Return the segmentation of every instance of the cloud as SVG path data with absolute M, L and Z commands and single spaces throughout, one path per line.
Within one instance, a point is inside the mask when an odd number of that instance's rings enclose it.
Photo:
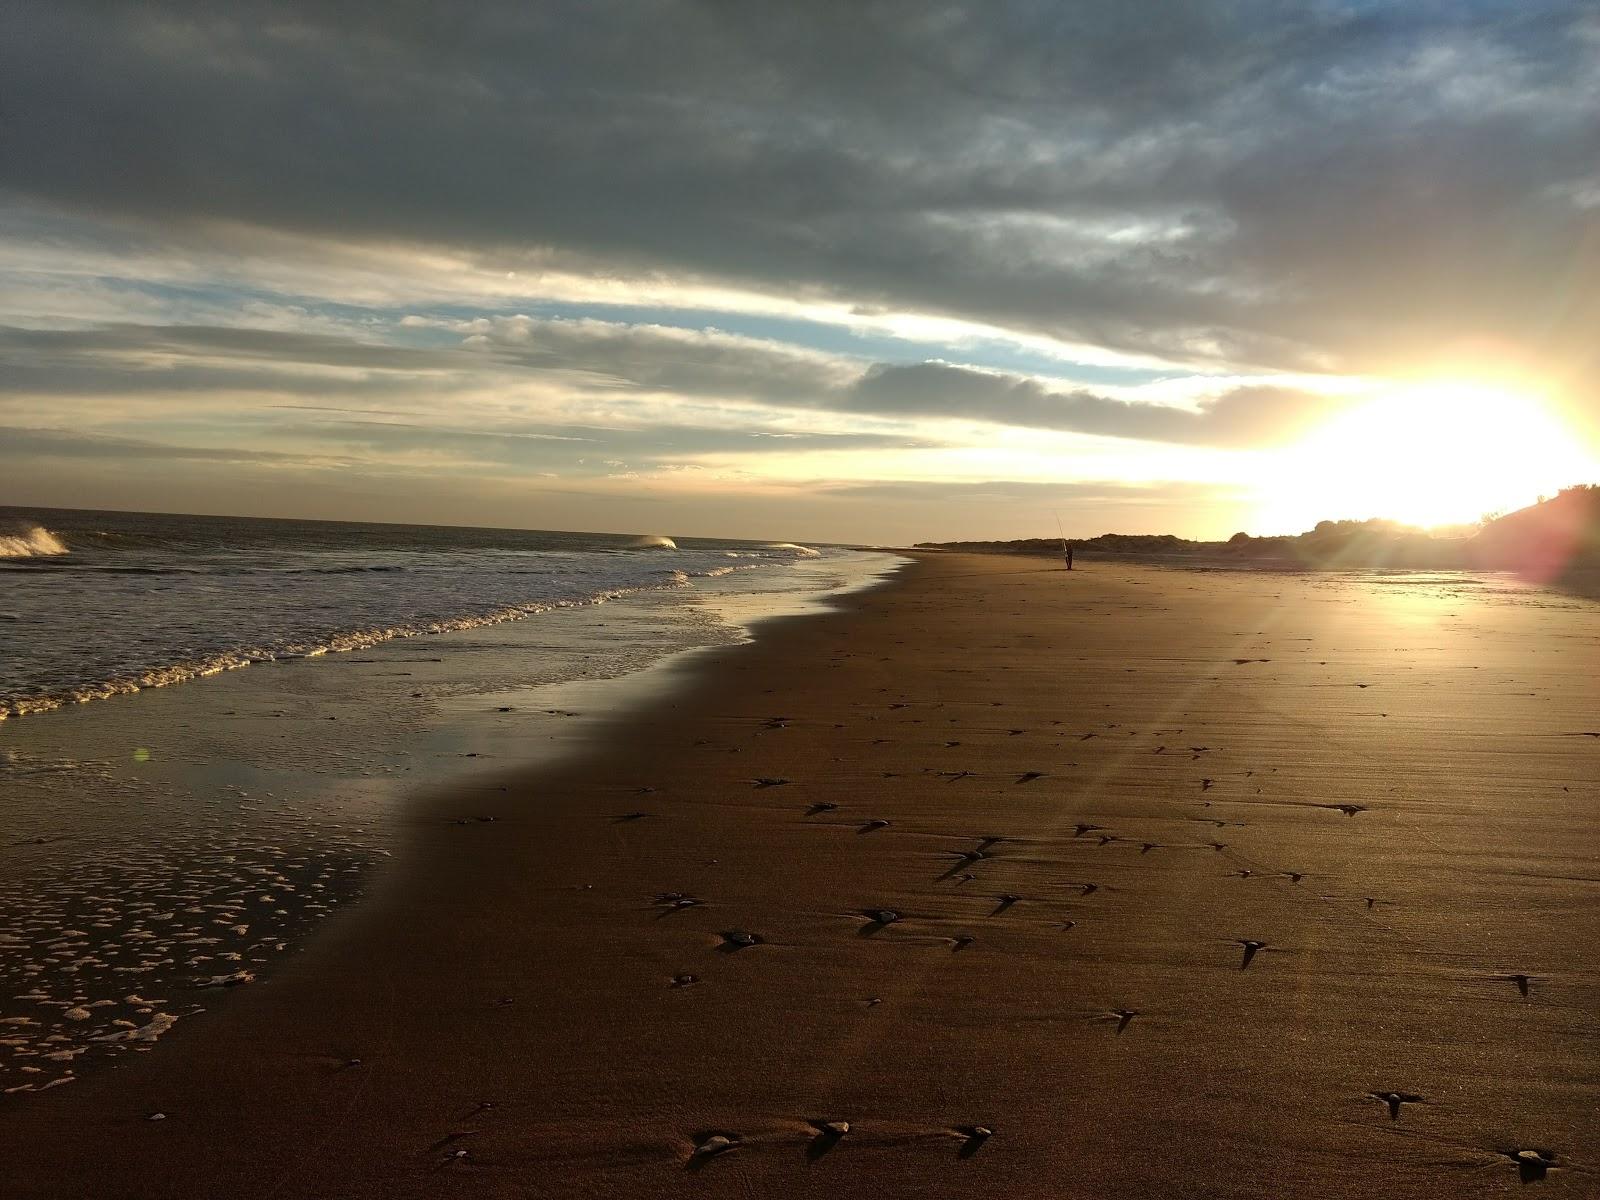
M 1109 396 L 1038 377 L 937 362 L 914 364 L 868 363 L 716 332 L 599 322 L 510 317 L 459 323 L 471 343 L 515 361 L 587 372 L 613 380 L 616 386 L 675 392 L 687 396 L 711 396 L 883 418 L 932 417 L 1125 438 L 1203 445 L 1250 446 L 1290 441 L 1338 408 L 1337 398 L 1290 387 L 1241 386 L 1204 398 L 1193 408 Z
M 248 244 L 251 230 L 464 253 L 502 268 L 726 286 L 923 314 L 1190 361 L 1369 368 L 1489 336 L 1528 353 L 1580 354 L 1596 314 L 1592 208 L 1580 201 L 1599 155 L 1600 36 L 1592 9 L 1573 0 L 1397 5 L 1198 0 L 1150 16 L 1111 0 L 1058 7 L 1019 0 L 917 7 L 670 2 L 486 3 L 466 13 L 370 2 L 332 5 L 290 0 L 255 9 L 179 2 L 108 6 L 19 0 L 0 57 L 9 100 L 0 132 L 0 182 L 23 203 L 161 231 L 176 244 L 223 237 Z
M 192 446 L 102 434 L 43 428 L 0 426 L 0 458 L 34 463 L 41 459 L 184 462 L 188 461 L 224 464 L 293 464 L 301 466 L 326 467 L 351 466 L 350 460 L 290 453 L 261 448 Z
M 1237 386 L 1203 398 L 1193 407 L 1114 397 L 1036 377 L 943 363 L 895 364 L 874 363 L 716 331 L 516 316 L 412 323 L 407 328 L 449 331 L 462 342 L 427 349 L 366 342 L 327 334 L 229 328 L 118 326 L 78 331 L 0 329 L 0 349 L 13 365 L 0 390 L 4 396 L 233 392 L 428 397 L 431 408 L 452 391 L 491 386 L 491 381 L 533 381 L 570 396 L 601 397 L 612 405 L 637 396 L 638 407 L 671 399 L 688 406 L 712 400 L 902 422 L 912 418 L 951 420 L 1183 444 L 1244 447 L 1288 442 L 1336 409 L 1338 400 L 1318 393 L 1275 386 Z M 722 434 L 720 449 L 905 446 L 916 441 L 912 434 L 753 430 Z M 667 426 L 635 415 L 632 420 L 659 439 Z M 724 409 L 729 426 L 758 424 L 754 418 Z M 346 406 L 273 406 L 338 411 Z
M 1035 379 L 935 363 L 912 365 L 873 366 L 850 390 L 841 407 L 880 414 L 902 413 L 984 420 L 1006 425 L 1156 441 L 1223 446 L 1258 446 L 1291 441 L 1337 408 L 1337 399 L 1282 387 L 1239 387 L 1203 402 L 1195 409 L 1112 398 L 1084 390 L 1055 390 Z

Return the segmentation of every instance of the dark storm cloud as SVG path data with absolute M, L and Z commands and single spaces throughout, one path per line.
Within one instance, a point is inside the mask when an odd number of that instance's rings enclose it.
M 1593 233 L 1600 22 L 1579 0 L 1477 0 L 1473 3 L 1201 0 L 1150 7 L 1116 0 L 950 4 L 701 2 L 427 3 L 111 4 L 18 0 L 1 47 L 0 181 L 24 202 L 152 223 L 178 238 L 220 221 L 353 239 L 396 239 L 464 248 L 509 264 L 525 253 L 578 267 L 735 281 L 783 297 L 809 294 L 972 319 L 1115 347 L 1249 362 L 1370 364 L 1435 350 L 1442 340 L 1490 336 L 1526 349 L 1578 352 L 1597 316 Z
M 1287 388 L 1239 386 L 1193 409 L 1118 399 L 1033 378 L 937 363 L 871 364 L 729 335 L 645 326 L 515 317 L 452 323 L 468 345 L 423 349 L 372 344 L 324 334 L 197 327 L 117 326 L 90 330 L 41 331 L 0 328 L 0 352 L 11 368 L 0 380 L 0 401 L 10 397 L 234 392 L 406 395 L 432 409 L 449 408 L 448 382 L 483 387 L 486 380 L 553 379 L 569 390 L 592 397 L 660 396 L 738 401 L 782 409 L 840 412 L 871 418 L 930 417 L 1176 443 L 1243 447 L 1287 442 L 1333 411 L 1336 400 Z M 775 433 L 758 429 L 694 430 L 696 452 L 892 448 L 924 444 L 900 435 Z M 628 441 L 636 454 L 653 441 L 669 452 L 681 451 L 670 425 L 646 421 L 629 430 L 608 429 L 607 438 Z M 439 435 L 436 427 L 366 422 L 354 427 L 397 443 Z M 595 434 L 552 426 L 524 436 L 589 438 Z M 304 374 L 313 368 L 362 368 L 354 377 Z

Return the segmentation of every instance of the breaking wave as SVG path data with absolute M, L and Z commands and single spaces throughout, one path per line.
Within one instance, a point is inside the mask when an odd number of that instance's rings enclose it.
M 57 535 L 39 525 L 20 522 L 0 523 L 0 558 L 25 558 L 68 554 L 68 548 Z
M 679 548 L 672 538 L 662 535 L 640 535 L 628 543 L 628 549 L 664 549 L 675 550 Z

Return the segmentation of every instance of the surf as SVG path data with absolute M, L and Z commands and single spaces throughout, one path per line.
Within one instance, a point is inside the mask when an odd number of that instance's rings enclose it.
M 64 555 L 69 553 L 68 547 L 57 535 L 40 525 L 23 522 L 9 522 L 0 525 L 0 558 L 25 558 Z

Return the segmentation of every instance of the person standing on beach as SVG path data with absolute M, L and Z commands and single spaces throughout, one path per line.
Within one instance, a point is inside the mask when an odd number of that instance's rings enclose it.
M 1065 565 L 1067 570 L 1071 571 L 1073 568 L 1073 547 L 1067 544 L 1064 548 Z

